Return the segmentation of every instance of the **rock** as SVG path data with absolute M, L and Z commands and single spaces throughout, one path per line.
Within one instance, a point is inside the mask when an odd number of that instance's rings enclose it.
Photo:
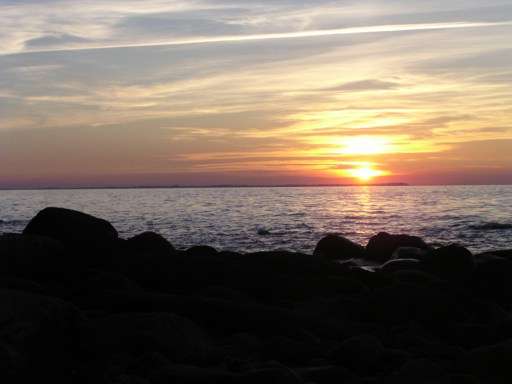
M 133 353 L 152 352 L 160 352 L 175 362 L 204 361 L 210 352 L 209 345 L 202 330 L 186 318 L 167 313 L 123 313 L 109 316 L 105 318 L 89 321 L 87 325 L 84 341 L 87 350 L 110 354 L 121 351 L 129 351 Z
M 314 255 L 320 257 L 330 260 L 345 260 L 355 258 L 362 258 L 364 255 L 364 247 L 345 238 L 334 234 L 330 234 L 321 239 L 316 246 L 314 251 Z
M 330 353 L 330 359 L 335 363 L 348 368 L 360 374 L 368 374 L 377 368 L 385 353 L 385 349 L 380 341 L 374 337 L 369 335 L 361 335 L 346 340 L 337 348 Z
M 124 275 L 119 273 L 103 271 L 99 271 L 91 270 L 84 278 L 81 282 L 81 288 L 85 290 L 110 291 L 110 290 L 117 291 L 136 291 L 141 288 L 133 281 Z
M 238 383 L 233 374 L 217 369 L 205 368 L 189 365 L 183 365 L 173 364 L 161 368 L 151 373 L 149 377 L 152 384 L 168 384 L 172 383 L 183 384 L 233 384 Z
M 118 238 L 117 230 L 107 221 L 82 212 L 63 208 L 49 207 L 40 211 L 28 224 L 22 234 L 45 236 L 61 241 L 67 245 L 91 247 L 91 242 L 96 243 L 110 242 Z
M 302 377 L 304 381 L 319 384 L 330 384 L 349 383 L 353 383 L 357 382 L 356 378 L 352 372 L 342 366 L 324 366 L 322 367 L 318 367 L 306 368 L 298 369 L 298 374 Z
M 63 245 L 58 241 L 47 237 L 16 234 L 4 234 L 0 236 L 0 275 L 39 281 L 52 280 L 56 279 L 61 280 L 72 267 L 72 264 L 66 254 Z
M 475 260 L 471 252 L 462 246 L 454 244 L 436 249 L 430 252 L 425 262 L 427 270 L 440 277 L 449 281 L 462 282 L 468 281 L 471 277 L 475 269 Z
M 413 247 L 399 247 L 393 252 L 392 259 L 414 259 L 422 261 L 424 260 L 428 253 L 426 249 L 424 249 Z
M 473 375 L 482 380 L 482 382 L 492 384 L 503 384 L 512 381 L 512 371 L 510 368 L 512 365 L 512 339 L 498 344 L 476 348 L 459 358 L 456 364 L 457 373 Z
M 212 247 L 208 246 L 195 246 L 190 248 L 186 250 L 186 252 L 188 256 L 197 257 L 212 257 L 217 256 L 218 253 L 216 249 Z
M 156 254 L 164 256 L 169 256 L 173 254 L 175 250 L 171 243 L 159 234 L 152 232 L 144 232 L 133 237 L 127 240 L 127 246 L 131 248 L 133 251 L 145 254 L 149 253 L 152 254 Z
M 370 238 L 370 239 L 366 247 L 366 253 L 365 258 L 379 262 L 384 262 L 393 257 L 393 253 L 400 247 L 412 247 L 422 249 L 429 249 L 429 246 L 419 237 L 401 234 L 395 235 L 384 232 L 380 232 L 380 233 Z
M 512 300 L 512 261 L 503 258 L 491 256 L 492 257 L 480 257 L 477 261 L 476 268 L 472 278 L 471 285 L 474 295 L 488 299 L 495 300 L 503 304 L 509 304 Z
M 379 267 L 381 271 L 387 273 L 392 273 L 397 271 L 406 270 L 422 270 L 422 264 L 419 260 L 415 259 L 396 259 L 392 260 L 389 260 Z
M 72 356 L 77 347 L 79 325 L 82 319 L 80 313 L 74 306 L 61 300 L 40 295 L 10 290 L 0 290 L 0 332 L 2 339 L 8 346 L 9 353 L 16 359 L 17 376 L 21 382 L 32 382 L 37 378 L 43 377 L 51 382 L 62 380 L 72 381 Z
M 238 378 L 237 383 L 244 384 L 259 384 L 263 383 L 282 384 L 300 384 L 304 383 L 303 381 L 297 373 L 286 367 L 282 366 L 277 366 L 275 367 L 263 368 L 250 371 L 243 374 Z
M 392 276 L 399 282 L 412 284 L 418 286 L 427 286 L 441 283 L 441 281 L 435 276 L 425 272 L 417 270 L 399 270 L 392 272 Z
M 429 384 L 439 382 L 444 374 L 443 368 L 438 364 L 426 359 L 416 359 L 406 362 L 393 376 L 393 383 L 397 383 L 410 384 L 408 383 Z

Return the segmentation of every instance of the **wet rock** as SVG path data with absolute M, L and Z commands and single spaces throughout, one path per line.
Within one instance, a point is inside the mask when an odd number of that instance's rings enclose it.
M 346 238 L 338 235 L 330 234 L 321 239 L 316 246 L 314 251 L 314 255 L 320 257 L 330 260 L 345 260 L 355 258 L 363 258 L 365 250 L 363 246 L 353 242 Z
M 424 249 L 413 247 L 399 247 L 393 252 L 392 259 L 414 259 L 422 261 L 425 260 L 426 257 L 428 253 L 426 249 Z
M 434 274 L 446 280 L 464 283 L 470 279 L 475 269 L 475 260 L 471 252 L 462 246 L 453 244 L 448 246 L 436 249 L 430 252 L 425 262 L 427 269 Z
M 422 249 L 429 249 L 428 245 L 419 237 L 401 234 L 397 235 L 382 232 L 370 238 L 370 239 L 366 247 L 366 251 L 365 258 L 379 262 L 384 262 L 393 257 L 393 253 L 400 247 L 412 247 Z
M 91 241 L 98 242 L 109 242 L 118 238 L 117 230 L 107 221 L 82 212 L 63 208 L 49 207 L 40 211 L 28 224 L 22 234 L 45 236 L 61 241 L 67 245 L 79 245 L 89 247 Z
M 380 268 L 381 271 L 387 273 L 391 273 L 402 270 L 422 270 L 422 264 L 419 260 L 415 259 L 393 259 L 395 260 L 390 260 L 383 264 Z

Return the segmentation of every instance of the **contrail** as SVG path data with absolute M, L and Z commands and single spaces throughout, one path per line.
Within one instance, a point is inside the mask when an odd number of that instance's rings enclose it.
M 408 24 L 384 25 L 375 26 L 353 27 L 334 29 L 301 31 L 295 32 L 274 33 L 243 35 L 234 35 L 210 37 L 200 37 L 196 38 L 167 41 L 119 44 L 111 44 L 91 46 L 80 46 L 21 51 L 17 52 L 0 53 L 0 56 L 39 53 L 96 50 L 122 48 L 155 47 L 162 46 L 175 46 L 199 44 L 222 43 L 286 39 L 307 38 L 342 35 L 349 35 L 375 33 L 383 33 L 430 30 L 437 30 L 490 27 L 505 26 L 512 26 L 512 21 L 504 21 L 500 22 L 463 22 Z

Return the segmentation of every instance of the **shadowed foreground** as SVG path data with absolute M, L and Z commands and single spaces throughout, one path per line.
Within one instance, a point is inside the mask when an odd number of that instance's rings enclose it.
M 34 217 L 22 234 L 5 234 L 0 237 L 0 371 L 2 382 L 100 383 L 223 383 L 233 384 L 356 383 L 508 383 L 512 378 L 512 251 L 501 251 L 473 256 L 467 249 L 456 245 L 434 249 L 417 237 L 382 233 L 371 238 L 366 248 L 333 234 L 319 241 L 313 256 L 281 251 L 244 254 L 218 251 L 205 245 L 179 251 L 158 234 L 147 232 L 126 240 L 118 238 L 117 231 L 108 222 L 82 213 L 58 208 L 47 208 Z

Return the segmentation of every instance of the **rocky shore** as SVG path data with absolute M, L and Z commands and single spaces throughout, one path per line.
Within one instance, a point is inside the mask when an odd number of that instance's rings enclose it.
M 362 246 L 335 234 L 320 240 L 313 255 L 280 251 L 249 253 L 220 252 L 205 245 L 179 251 L 159 234 L 147 232 L 128 239 L 120 239 L 114 227 L 106 221 L 83 213 L 60 208 L 46 208 L 36 215 L 21 234 L 0 235 L 0 379 L 4 383 L 33 383 L 206 384 L 393 383 L 500 384 L 512 381 L 512 249 L 474 255 L 459 244 L 435 249 L 416 236 L 379 233 Z

